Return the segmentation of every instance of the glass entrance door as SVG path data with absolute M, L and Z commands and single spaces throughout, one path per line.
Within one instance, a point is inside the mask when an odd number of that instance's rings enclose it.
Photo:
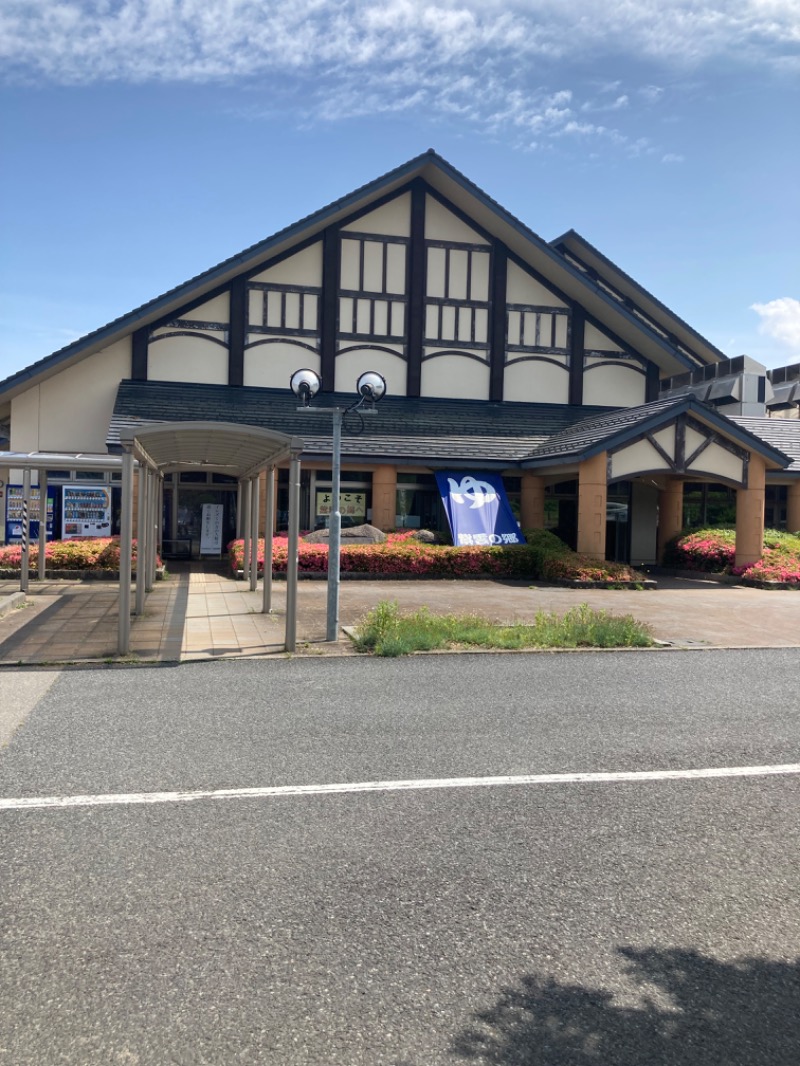
M 176 534 L 174 541 L 182 546 L 182 553 L 194 559 L 200 558 L 200 550 L 203 504 L 223 505 L 223 528 L 222 553 L 224 554 L 228 543 L 234 539 L 236 530 L 236 493 L 228 490 L 207 488 L 193 488 L 180 485 L 178 490 Z

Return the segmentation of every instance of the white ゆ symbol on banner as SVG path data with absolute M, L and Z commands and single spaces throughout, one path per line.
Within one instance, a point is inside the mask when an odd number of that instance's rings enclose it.
M 470 503 L 472 509 L 480 508 L 497 499 L 497 492 L 490 484 L 484 481 L 480 481 L 471 476 L 465 476 L 459 483 L 452 478 L 448 478 L 451 498 L 458 504 L 463 504 L 465 496 Z

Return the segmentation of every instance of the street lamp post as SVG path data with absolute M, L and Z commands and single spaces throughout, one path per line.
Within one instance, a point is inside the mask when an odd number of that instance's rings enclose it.
M 386 394 L 386 380 L 377 372 L 367 371 L 358 378 L 356 388 L 358 399 L 348 407 L 335 407 L 313 408 L 309 403 L 321 388 L 320 376 L 308 369 L 300 369 L 290 377 L 290 386 L 293 392 L 302 402 L 300 410 L 307 414 L 332 416 L 332 460 L 331 481 L 332 509 L 329 522 L 329 539 L 326 641 L 334 642 L 338 639 L 339 623 L 340 556 L 341 540 L 340 484 L 341 480 L 341 441 L 344 415 L 358 410 L 361 414 L 376 414 L 375 404 Z

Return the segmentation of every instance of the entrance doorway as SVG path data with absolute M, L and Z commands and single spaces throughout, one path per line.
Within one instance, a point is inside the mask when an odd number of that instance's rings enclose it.
M 234 488 L 179 484 L 164 485 L 164 501 L 162 555 L 170 559 L 200 559 L 203 505 L 221 505 L 223 509 L 222 536 L 221 550 L 224 554 L 227 544 L 236 536 L 236 510 L 237 494 Z

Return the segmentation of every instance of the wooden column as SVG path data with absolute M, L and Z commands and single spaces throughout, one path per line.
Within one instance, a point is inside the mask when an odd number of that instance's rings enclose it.
M 397 472 L 396 466 L 384 465 L 375 469 L 372 476 L 372 525 L 384 531 L 394 529 L 396 524 L 396 512 Z
M 787 529 L 791 532 L 800 532 L 800 481 L 796 481 L 789 485 L 787 489 Z
M 748 467 L 747 488 L 737 489 L 735 560 L 736 567 L 754 562 L 761 558 L 763 551 L 765 495 L 765 463 L 761 456 L 751 453 Z
M 607 460 L 607 454 L 605 451 L 580 463 L 579 467 L 578 506 L 578 527 L 577 548 L 578 552 L 596 560 L 604 560 L 606 548 Z
M 544 478 L 528 472 L 523 472 L 521 480 L 520 522 L 523 531 L 544 528 L 545 494 L 545 483 Z
M 663 562 L 663 557 L 666 546 L 669 541 L 680 533 L 683 527 L 683 480 L 676 478 L 668 478 L 664 488 L 659 491 L 658 504 L 658 524 L 657 557 L 659 562 Z

